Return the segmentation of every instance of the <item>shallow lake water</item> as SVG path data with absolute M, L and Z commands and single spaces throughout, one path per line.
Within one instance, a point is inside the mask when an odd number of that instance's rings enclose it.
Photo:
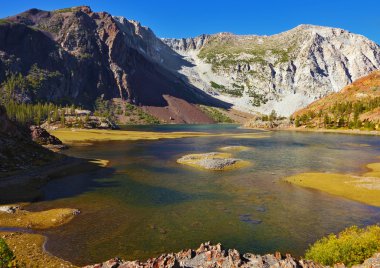
M 166 252 L 175 252 L 185 248 L 195 248 L 205 241 L 220 242 L 226 247 L 260 254 L 280 251 L 298 256 L 303 254 L 308 245 L 326 234 L 339 231 L 350 225 L 362 226 L 380 222 L 380 209 L 313 190 L 300 188 L 281 181 L 286 176 L 308 171 L 335 172 L 359 174 L 365 170 L 365 164 L 379 161 L 380 151 L 380 138 L 371 136 L 275 131 L 262 133 L 268 138 L 256 139 L 225 137 L 208 137 L 144 141 L 100 142 L 91 146 L 73 147 L 64 153 L 77 157 L 106 159 L 110 161 L 109 168 L 52 181 L 43 189 L 44 197 L 29 208 L 37 210 L 60 207 L 78 208 L 83 212 L 67 225 L 45 232 L 48 237 L 47 250 L 56 255 L 79 265 L 100 262 L 116 256 L 128 259 L 145 259 Z M 239 145 L 248 146 L 250 150 L 233 153 L 235 157 L 250 161 L 252 165 L 243 169 L 223 172 L 199 170 L 176 163 L 176 159 L 185 154 L 217 151 L 221 146 Z M 157 131 L 198 131 L 224 133 L 260 132 L 240 129 L 233 125 L 177 126 L 129 127 L 136 130 Z

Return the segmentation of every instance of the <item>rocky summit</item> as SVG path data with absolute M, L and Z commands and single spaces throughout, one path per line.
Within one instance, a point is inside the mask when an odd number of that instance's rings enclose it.
M 242 35 L 223 33 L 184 39 L 160 39 L 149 29 L 138 22 L 104 12 L 94 12 L 89 7 L 83 6 L 50 11 L 32 9 L 17 15 L 0 20 L 0 82 L 8 81 L 11 74 L 20 75 L 26 79 L 13 94 L 19 102 L 50 102 L 79 105 L 92 110 L 95 100 L 101 97 L 107 99 L 119 98 L 138 106 L 143 106 L 146 111 L 164 121 L 182 123 L 211 123 L 211 119 L 199 109 L 198 104 L 227 108 L 234 107 L 242 111 L 268 113 L 274 110 L 280 115 L 286 116 L 331 92 L 335 92 L 359 78 L 380 68 L 380 46 L 365 37 L 341 29 L 307 25 L 301 25 L 286 32 L 270 36 Z
M 52 102 L 66 104 L 75 104 L 86 108 L 93 109 L 95 100 L 101 97 L 106 99 L 119 98 L 126 100 L 133 104 L 141 106 L 168 107 L 173 100 L 184 100 L 189 114 L 203 114 L 198 118 L 198 122 L 207 122 L 211 120 L 194 104 L 205 104 L 213 106 L 228 106 L 190 85 L 183 79 L 164 67 L 157 55 L 162 53 L 156 50 L 163 47 L 168 54 L 172 53 L 171 49 L 167 46 L 149 29 L 134 21 L 130 21 L 120 17 L 114 17 L 105 12 L 94 12 L 88 7 L 83 6 L 52 11 L 44 11 L 36 9 L 31 9 L 20 14 L 2 19 L 0 23 L 0 82 L 11 80 L 11 75 L 24 78 L 18 84 L 14 92 L 7 92 L 3 89 L 5 94 L 10 93 L 18 102 Z
M 286 32 L 269 36 L 245 35 L 236 35 L 229 33 L 222 33 L 211 35 L 202 35 L 196 38 L 178 39 L 162 39 L 165 43 L 178 53 L 182 55 L 188 63 L 179 70 L 193 85 L 220 99 L 234 104 L 237 108 L 252 111 L 258 111 L 268 114 L 274 109 L 280 115 L 287 116 L 317 99 L 337 91 L 361 77 L 366 75 L 375 70 L 380 68 L 380 46 L 365 37 L 341 29 L 308 25 L 301 25 Z

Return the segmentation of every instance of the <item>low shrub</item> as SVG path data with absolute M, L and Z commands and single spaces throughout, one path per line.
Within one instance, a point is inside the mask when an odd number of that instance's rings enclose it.
M 349 227 L 337 235 L 331 234 L 328 236 L 323 238 L 310 246 L 305 255 L 306 259 L 314 261 L 324 265 L 329 265 L 331 266 L 338 263 L 343 263 L 347 266 L 351 267 L 353 265 L 362 263 L 366 259 L 371 257 L 375 253 L 380 251 L 380 225 L 374 225 L 363 228 L 359 228 L 356 226 Z
M 0 267 L 3 268 L 9 267 L 13 267 L 15 266 L 15 262 L 14 261 L 15 257 L 13 253 L 8 246 L 4 240 L 0 238 Z

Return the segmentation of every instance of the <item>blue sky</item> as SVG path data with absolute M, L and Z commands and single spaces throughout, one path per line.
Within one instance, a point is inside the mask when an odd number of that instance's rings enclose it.
M 68 0 L 0 0 L 0 17 L 4 17 L 18 13 L 33 7 L 48 10 L 81 5 L 90 5 L 94 11 L 106 11 L 114 15 L 120 15 L 130 19 L 139 20 L 143 25 L 151 27 L 159 37 L 185 37 L 196 36 L 203 33 L 230 32 L 238 34 L 253 34 L 268 35 L 278 33 L 292 28 L 300 24 L 313 24 L 343 28 L 355 33 L 362 34 L 380 44 L 380 0 L 287 0 L 200 0 L 190 0 L 186 1 L 176 0 Z

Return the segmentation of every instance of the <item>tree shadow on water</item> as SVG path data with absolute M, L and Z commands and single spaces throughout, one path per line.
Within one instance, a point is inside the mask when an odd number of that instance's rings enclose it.
M 72 197 L 91 190 L 96 187 L 118 187 L 113 181 L 105 182 L 100 181 L 97 179 L 109 176 L 114 173 L 114 168 L 102 167 L 94 163 L 89 159 L 80 159 L 72 157 L 67 157 L 62 161 L 63 166 L 59 166 L 60 163 L 53 163 L 50 165 L 39 167 L 29 171 L 20 173 L 9 177 L 7 183 L 0 184 L 0 204 L 4 204 L 26 202 L 49 201 L 61 198 Z M 65 164 L 70 163 L 69 166 Z

